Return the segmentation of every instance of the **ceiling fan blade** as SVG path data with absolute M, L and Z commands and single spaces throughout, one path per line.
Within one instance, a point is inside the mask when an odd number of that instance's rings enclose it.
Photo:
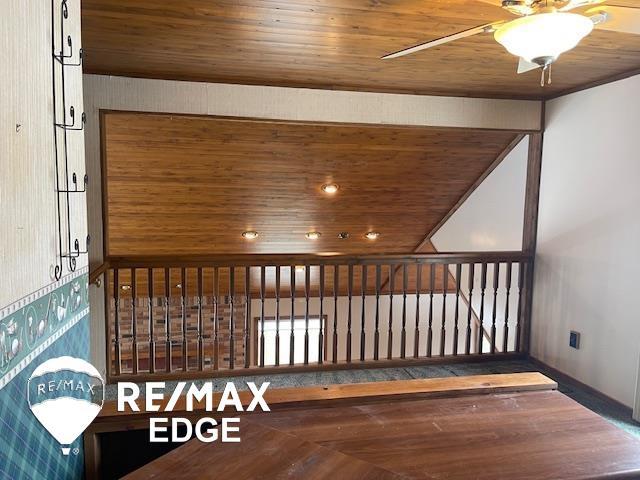
M 519 74 L 525 73 L 536 69 L 541 68 L 540 65 L 530 62 L 520 57 L 518 65 L 517 72 Z
M 386 55 L 380 58 L 383 59 L 390 59 L 399 57 L 414 53 L 422 50 L 434 47 L 460 39 L 465 38 L 482 33 L 492 31 L 493 26 L 504 22 L 500 21 L 482 25 L 475 27 L 450 35 L 410 47 Z
M 590 6 L 602 3 L 607 0 L 570 0 L 566 5 L 559 9 L 559 11 L 564 12 L 572 10 L 577 8 Z
M 598 29 L 623 33 L 636 34 L 640 34 L 640 8 L 611 6 L 603 6 L 591 9 L 586 12 L 594 21 Z

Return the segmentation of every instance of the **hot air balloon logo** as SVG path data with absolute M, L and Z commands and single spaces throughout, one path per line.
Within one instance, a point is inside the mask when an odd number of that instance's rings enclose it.
M 60 444 L 63 455 L 69 455 L 71 445 L 89 425 L 101 410 L 104 400 L 104 382 L 99 372 L 94 366 L 82 359 L 66 356 L 49 359 L 37 367 L 32 374 L 28 382 L 28 402 L 33 413 L 39 421 Z

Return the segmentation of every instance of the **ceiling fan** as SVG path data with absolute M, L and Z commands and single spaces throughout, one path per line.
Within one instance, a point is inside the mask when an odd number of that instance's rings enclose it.
M 561 54 L 572 49 L 595 28 L 618 32 L 640 34 L 640 8 L 606 5 L 601 5 L 607 0 L 479 0 L 502 8 L 521 18 L 510 21 L 501 20 L 481 25 L 450 35 L 410 47 L 385 55 L 381 59 L 392 59 L 482 33 L 492 33 L 496 41 L 505 47 L 507 51 L 520 58 L 517 70 L 518 74 L 542 68 L 541 85 L 545 84 L 545 72 L 549 71 L 547 80 L 550 84 L 550 67 Z

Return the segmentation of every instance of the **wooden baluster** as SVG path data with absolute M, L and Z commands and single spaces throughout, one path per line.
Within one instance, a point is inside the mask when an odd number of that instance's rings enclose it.
M 496 330 L 497 308 L 497 300 L 499 281 L 499 269 L 500 263 L 495 261 L 494 265 L 493 280 L 493 295 L 492 318 L 492 322 L 490 338 L 491 345 L 490 350 L 490 354 L 495 354 L 496 350 Z
M 465 354 L 468 355 L 471 353 L 472 320 L 473 314 L 473 290 L 474 286 L 475 264 L 470 262 L 469 267 L 468 285 L 469 295 L 468 302 L 467 323 L 467 327 L 465 347 Z
M 481 354 L 483 353 L 484 329 L 484 305 L 486 285 L 487 273 L 487 263 L 483 261 L 481 269 L 481 281 L 480 292 L 481 298 L 480 307 L 479 324 L 478 347 L 478 353 Z
M 149 373 L 155 373 L 156 355 L 156 350 L 154 326 L 153 311 L 153 299 L 154 295 L 153 286 L 153 269 L 149 267 L 148 272 L 148 312 L 149 326 L 148 330 L 149 338 Z
M 416 314 L 415 321 L 414 344 L 414 358 L 419 358 L 419 332 L 420 310 L 420 296 L 421 284 L 422 268 L 422 264 L 418 263 L 416 266 Z
M 406 303 L 408 280 L 408 273 L 407 264 L 405 263 L 402 267 L 403 274 L 402 293 L 403 300 L 402 301 L 402 319 L 401 342 L 401 353 L 400 355 L 403 360 L 406 356 Z
M 347 362 L 350 363 L 351 361 L 351 341 L 352 335 L 351 331 L 352 317 L 352 303 L 353 281 L 353 265 L 349 263 L 348 268 L 348 314 L 347 337 L 346 339 L 347 343 L 346 347 L 347 349 Z
M 445 355 L 446 335 L 446 299 L 448 288 L 449 267 L 448 264 L 443 264 L 443 289 L 442 308 L 441 331 L 440 354 L 441 357 Z
M 134 375 L 138 373 L 138 368 L 139 364 L 138 357 L 137 330 L 136 300 L 137 295 L 136 274 L 136 269 L 132 267 L 131 272 L 131 311 L 132 333 L 132 372 Z
M 320 309 L 320 313 L 318 347 L 318 363 L 321 364 L 323 363 L 324 351 L 324 307 L 323 303 L 324 299 L 325 265 L 320 265 L 319 270 L 319 289 Z
M 388 337 L 387 359 L 391 360 L 393 356 L 393 296 L 395 284 L 395 274 L 396 272 L 395 265 L 389 265 L 389 314 Z
M 430 278 L 429 301 L 428 323 L 427 334 L 427 357 L 432 357 L 433 333 L 433 302 L 435 279 L 435 266 L 432 262 L 430 265 Z
M 245 357 L 244 367 L 249 368 L 251 364 L 251 294 L 250 267 L 246 265 L 245 270 L 245 312 L 244 335 L 244 359 Z
M 521 342 L 522 318 L 523 308 L 522 303 L 522 296 L 524 284 L 525 272 L 525 267 L 528 268 L 528 264 L 526 267 L 524 262 L 519 262 L 518 281 L 518 299 L 516 325 L 516 335 L 515 348 L 516 352 L 520 352 L 521 348 Z
M 456 284 L 454 320 L 454 325 L 453 348 L 453 356 L 458 354 L 459 328 L 459 301 L 461 286 L 461 281 L 462 265 L 458 263 L 456 266 Z
M 512 280 L 512 264 L 513 263 L 509 262 L 505 265 L 507 266 L 506 275 L 506 289 L 505 310 L 505 314 L 503 332 L 503 353 L 508 353 L 508 344 L 509 328 L 508 324 L 509 318 L 509 304 L 510 292 Z
M 229 303 L 230 307 L 229 328 L 229 369 L 235 369 L 235 296 L 235 267 L 231 266 L 229 269 Z
M 186 273 L 185 268 L 181 268 L 181 322 L 182 344 L 182 363 L 183 371 L 187 372 L 188 368 L 188 360 L 187 337 L 186 304 L 186 293 L 187 289 L 186 278 Z
M 264 335 L 265 317 L 265 266 L 263 265 L 260 269 L 260 297 L 261 303 L 260 326 L 260 367 L 264 367 L 265 357 L 265 339 Z
M 381 265 L 377 264 L 376 267 L 376 294 L 375 317 L 374 345 L 374 360 L 379 360 L 379 342 L 380 338 L 379 333 L 379 303 L 381 284 Z
M 165 369 L 167 373 L 172 372 L 172 349 L 171 326 L 171 315 L 170 311 L 171 307 L 170 269 L 165 267 L 165 340 Z
M 291 265 L 290 282 L 291 307 L 290 322 L 290 337 L 289 348 L 290 352 L 289 359 L 289 364 L 294 366 L 295 331 L 295 292 L 296 280 L 295 265 Z
M 333 332 L 332 355 L 333 364 L 337 363 L 338 357 L 338 307 L 339 285 L 339 266 L 336 264 L 334 267 L 334 282 L 333 286 L 334 304 Z
M 305 323 L 304 346 L 304 364 L 308 366 L 309 360 L 309 305 L 310 271 L 310 266 L 305 264 Z
M 279 264 L 276 268 L 276 284 L 275 288 L 276 304 L 276 323 L 275 346 L 275 365 L 279 367 L 280 361 L 280 336 L 279 332 L 280 322 L 280 280 L 281 268 Z
M 203 273 L 202 268 L 197 268 L 197 321 L 198 319 L 197 328 L 197 350 L 198 368 L 201 372 L 204 368 L 204 351 L 203 338 L 204 324 L 202 300 L 203 294 Z
M 114 336 L 113 340 L 114 350 L 114 370 L 116 376 L 121 374 L 121 349 L 120 330 L 119 311 L 120 297 L 119 274 L 119 270 L 114 268 L 113 279 L 114 312 Z
M 362 266 L 361 291 L 361 295 L 362 299 L 361 304 L 361 324 L 360 347 L 360 360 L 364 361 L 365 357 L 366 339 L 366 309 L 365 311 L 366 303 L 367 273 L 367 266 L 363 264 Z
M 219 370 L 219 298 L 219 267 L 215 266 L 214 269 L 213 288 L 214 304 L 213 347 L 213 358 L 214 370 Z

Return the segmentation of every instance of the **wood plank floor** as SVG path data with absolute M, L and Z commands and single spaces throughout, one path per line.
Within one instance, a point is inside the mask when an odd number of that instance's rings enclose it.
M 128 476 L 133 480 L 158 477 L 181 478 L 331 478 L 545 479 L 639 478 L 640 474 L 640 441 L 555 390 L 481 394 L 441 398 L 386 397 L 374 402 L 358 402 L 248 415 L 241 418 L 242 444 L 204 444 L 195 439 Z

